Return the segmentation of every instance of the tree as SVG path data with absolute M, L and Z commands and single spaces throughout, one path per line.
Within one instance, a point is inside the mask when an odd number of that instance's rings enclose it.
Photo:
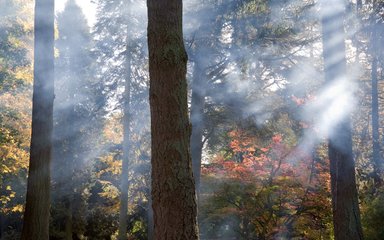
M 373 179 L 376 187 L 380 187 L 382 180 L 380 176 L 382 168 L 380 153 L 379 113 L 379 99 L 378 76 L 378 64 L 380 57 L 380 48 L 379 44 L 381 36 L 380 35 L 380 25 L 382 25 L 380 14 L 381 9 L 379 3 L 373 0 L 372 5 L 373 10 L 370 19 L 371 34 L 370 41 L 371 65 L 371 99 L 372 122 L 372 153 L 373 175 Z
M 371 44 L 372 50 L 371 73 L 371 93 L 372 101 L 371 99 L 372 117 L 372 141 L 373 143 L 372 148 L 372 152 L 373 174 L 373 178 L 376 186 L 380 186 L 381 182 L 380 173 L 381 166 L 380 159 L 380 147 L 379 124 L 379 112 L 378 89 L 378 79 L 377 74 L 378 66 L 377 68 L 378 59 L 375 53 L 377 47 L 376 32 L 375 25 L 374 25 L 371 39 L 372 45 Z
M 49 236 L 50 182 L 50 169 L 52 142 L 54 87 L 54 0 L 37 0 L 35 3 L 35 21 L 34 34 L 35 38 L 34 53 L 34 77 L 32 117 L 32 128 L 29 169 L 25 212 L 24 215 L 24 222 L 21 239 L 25 240 L 30 239 L 35 239 L 48 240 Z
M 333 124 L 332 132 L 329 137 L 328 144 L 328 153 L 330 161 L 331 183 L 332 198 L 334 233 L 336 240 L 353 239 L 363 239 L 363 235 L 360 218 L 357 189 L 356 190 L 355 169 L 352 148 L 352 138 L 350 117 L 348 112 L 342 112 L 340 117 Z M 336 88 L 338 84 L 346 80 L 346 66 L 343 19 L 344 21 L 344 6 L 343 1 L 333 1 L 321 0 L 322 18 L 322 32 L 324 67 L 326 85 L 330 88 Z M 342 96 L 336 95 L 332 101 L 343 101 Z M 341 109 L 333 109 L 339 111 L 344 111 Z M 337 92 L 342 95 L 347 93 Z
M 184 48 L 182 30 L 182 0 L 148 0 L 148 37 L 149 59 L 150 89 L 151 125 L 152 145 L 152 196 L 154 215 L 154 233 L 155 239 L 198 239 L 196 198 L 191 163 L 189 141 L 191 129 L 188 117 L 186 73 L 187 55 Z
M 72 239 L 72 236 L 81 235 L 84 231 L 84 210 L 85 200 L 81 194 L 86 186 L 87 171 L 86 164 L 92 156 L 92 152 L 97 152 L 97 127 L 100 126 L 97 115 L 98 111 L 96 100 L 100 93 L 93 77 L 91 57 L 91 39 L 86 19 L 81 9 L 74 0 L 68 0 L 64 9 L 58 16 L 57 21 L 59 36 L 56 42 L 56 46 L 59 55 L 55 63 L 55 82 L 56 96 L 54 106 L 54 114 L 52 174 L 52 219 L 50 229 L 50 236 L 57 239 L 62 236 L 66 239 Z
M 192 86 L 191 109 L 190 111 L 192 127 L 191 138 L 190 142 L 191 146 L 191 152 L 193 171 L 197 194 L 199 193 L 200 183 L 201 167 L 201 163 L 203 144 L 203 140 L 204 122 L 203 118 L 204 110 L 204 93 L 205 75 L 202 67 L 199 61 L 195 61 Z
M 130 137 L 131 133 L 130 129 L 131 121 L 131 117 L 130 113 L 131 109 L 131 76 L 132 78 L 131 69 L 131 60 L 129 48 L 129 38 L 130 32 L 127 35 L 127 48 L 125 54 L 127 55 L 125 61 L 126 70 L 125 83 L 124 97 L 123 118 L 123 156 L 122 162 L 121 181 L 121 188 L 120 198 L 119 227 L 119 231 L 118 240 L 125 240 L 127 237 L 128 205 L 128 194 L 129 182 L 128 180 L 130 151 Z
M 144 194 L 147 201 L 145 208 L 150 216 L 150 209 L 148 189 L 150 185 L 139 186 L 138 181 L 143 176 L 148 177 L 150 171 L 146 172 L 140 170 L 143 165 L 149 165 L 149 158 L 141 159 L 140 155 L 143 149 L 148 146 L 144 144 L 135 147 L 143 138 L 147 138 L 149 130 L 147 127 L 149 122 L 149 107 L 147 93 L 148 88 L 146 75 L 147 67 L 147 57 L 145 51 L 145 36 L 138 19 L 142 18 L 141 1 L 112 0 L 114 1 L 97 1 L 98 9 L 98 20 L 95 26 L 96 46 L 95 51 L 100 67 L 100 77 L 103 81 L 105 94 L 108 102 L 113 102 L 113 111 L 117 110 L 122 113 L 123 140 L 118 147 L 123 151 L 119 156 L 122 163 L 120 178 L 119 238 L 127 239 L 127 230 L 130 237 L 138 237 L 137 227 L 132 226 L 141 220 L 137 217 L 144 211 L 137 212 L 136 201 L 138 195 Z M 123 93 L 118 89 L 124 89 Z

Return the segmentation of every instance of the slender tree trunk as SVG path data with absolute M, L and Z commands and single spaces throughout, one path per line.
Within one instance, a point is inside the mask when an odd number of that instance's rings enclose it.
M 372 157 L 372 162 L 374 167 L 373 178 L 376 186 L 377 186 L 381 185 L 380 172 L 380 149 L 379 126 L 379 112 L 378 93 L 378 89 L 377 66 L 377 57 L 373 55 L 372 64 L 371 74 L 372 86 L 372 101 L 371 105 L 372 109 L 372 137 L 373 145 L 372 152 L 373 150 Z
M 3 213 L 0 213 L 0 238 L 1 240 L 3 235 L 4 229 L 4 218 Z
M 65 240 L 72 240 L 73 228 L 73 217 L 72 210 L 73 212 L 72 204 L 73 200 L 72 196 L 68 196 L 65 200 L 65 224 Z
M 192 88 L 191 111 L 192 134 L 191 135 L 191 151 L 193 171 L 197 195 L 199 194 L 200 186 L 201 167 L 202 155 L 203 142 L 202 142 L 204 126 L 203 116 L 204 114 L 204 108 L 205 98 L 204 87 L 203 70 L 198 61 L 195 62 L 193 77 Z
M 49 220 L 50 198 L 50 167 L 52 143 L 53 113 L 54 87 L 54 0 L 36 0 L 35 5 L 35 30 L 34 34 L 35 38 L 34 49 L 34 76 L 33 99 L 32 122 L 32 130 L 29 169 L 25 212 L 24 215 L 24 221 L 21 239 L 26 240 L 38 239 L 41 240 L 48 240 L 49 236 Z
M 196 199 L 190 152 L 190 140 L 191 128 L 188 118 L 187 87 L 186 74 L 187 55 L 184 47 L 182 31 L 182 0 L 148 0 L 148 36 L 149 58 L 150 88 L 151 127 L 152 143 L 152 196 L 154 215 L 154 231 L 155 239 L 185 239 L 192 240 L 198 238 Z
M 377 25 L 374 16 L 372 22 L 371 51 L 372 58 L 371 71 L 371 93 L 372 101 L 371 99 L 372 117 L 372 140 L 373 144 L 372 149 L 373 178 L 376 187 L 379 187 L 381 184 L 380 172 L 381 168 L 380 163 L 380 148 L 379 125 L 379 111 L 378 88 L 378 79 L 377 72 L 378 68 L 377 63 L 378 65 L 378 60 L 376 52 L 379 47 L 377 43 L 378 34 L 377 33 Z M 376 3 L 373 7 L 375 8 Z
M 129 163 L 130 141 L 130 126 L 131 118 L 130 114 L 131 88 L 131 58 L 130 53 L 129 44 L 127 44 L 126 53 L 126 70 L 125 91 L 124 95 L 125 97 L 124 106 L 123 127 L 124 131 L 123 140 L 123 157 L 122 162 L 121 185 L 120 206 L 119 225 L 119 229 L 118 240 L 127 240 L 127 232 L 128 210 L 128 199 L 129 181 L 128 177 L 129 169 Z
M 152 203 L 152 199 L 150 195 L 149 197 L 148 206 L 147 219 L 148 225 L 147 227 L 148 235 L 147 239 L 149 240 L 153 240 L 154 238 L 154 227 L 153 214 Z
M 61 186 L 58 190 L 60 195 L 63 197 L 58 200 L 64 202 L 64 228 L 65 240 L 72 240 L 73 232 L 73 213 L 74 189 L 74 178 L 75 164 L 78 164 L 78 160 L 75 154 L 79 152 L 76 142 L 80 134 L 80 130 L 77 123 L 75 105 L 75 95 L 76 89 L 72 89 L 70 86 L 69 90 L 70 92 L 69 98 L 70 106 L 64 117 L 66 120 L 63 125 L 64 132 L 61 134 L 69 134 L 64 140 L 63 145 L 57 146 L 64 149 L 64 154 L 63 154 L 61 162 L 64 173 L 62 173 Z M 69 67 L 68 72 L 69 79 L 76 79 L 74 75 L 69 70 L 75 68 Z
M 352 150 L 352 142 L 351 125 L 349 113 L 347 113 L 336 123 L 329 137 L 328 150 L 330 161 L 331 181 L 333 216 L 334 232 L 336 240 L 359 240 L 363 239 L 360 216 L 355 176 L 355 168 Z M 339 81 L 346 78 L 346 65 L 343 21 L 344 19 L 344 7 L 343 0 L 322 0 L 322 16 L 323 38 L 323 48 L 324 66 L 326 85 L 331 88 Z M 335 109 L 339 112 L 343 109 Z

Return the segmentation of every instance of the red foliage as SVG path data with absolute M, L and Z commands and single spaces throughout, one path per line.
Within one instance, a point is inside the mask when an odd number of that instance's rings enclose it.
M 269 141 L 263 142 L 247 132 L 239 130 L 234 130 L 228 133 L 230 140 L 226 154 L 219 155 L 209 164 L 204 166 L 202 170 L 203 177 L 208 175 L 226 182 L 222 191 L 217 192 L 213 195 L 218 209 L 215 216 L 230 214 L 228 209 L 232 210 L 231 215 L 235 215 L 240 219 L 254 222 L 256 231 L 264 234 L 267 239 L 274 239 L 277 233 L 283 233 L 288 231 L 286 223 L 291 221 L 299 224 L 294 226 L 301 229 L 309 224 L 317 228 L 318 219 L 330 218 L 329 171 L 327 164 L 315 161 L 310 154 L 303 151 L 298 147 L 291 147 L 285 142 L 282 134 L 275 134 Z M 226 205 L 216 199 L 226 202 L 228 201 Z
M 259 184 L 261 188 L 267 179 L 271 185 L 276 184 L 286 186 L 285 191 L 297 192 L 299 189 L 292 190 L 287 185 L 293 185 L 302 189 L 298 192 L 305 193 L 303 189 L 312 186 L 321 185 L 323 189 L 329 191 L 329 175 L 328 168 L 324 164 L 316 163 L 312 166 L 313 160 L 311 156 L 297 148 L 288 146 L 284 141 L 282 134 L 275 134 L 267 144 L 261 145 L 259 140 L 243 131 L 237 130 L 233 130 L 227 134 L 231 139 L 229 146 L 230 158 L 225 158 L 221 155 L 217 156 L 212 163 L 207 165 L 202 168 L 202 175 L 211 175 L 222 178 L 230 179 L 246 183 Z M 314 178 L 314 172 L 317 173 Z

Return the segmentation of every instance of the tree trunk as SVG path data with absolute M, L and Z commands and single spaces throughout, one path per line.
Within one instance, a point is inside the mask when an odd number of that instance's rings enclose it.
M 202 142 L 204 126 L 203 116 L 204 114 L 204 108 L 205 98 L 203 77 L 202 68 L 197 60 L 195 63 L 193 77 L 192 88 L 191 111 L 192 134 L 191 135 L 191 152 L 193 171 L 197 195 L 199 194 L 200 186 L 201 167 L 202 155 L 203 142 Z
M 64 228 L 65 236 L 65 240 L 72 240 L 73 230 L 73 210 L 72 206 L 73 200 L 72 193 L 71 195 L 65 198 L 65 204 L 64 202 L 65 210 L 65 230 Z M 69 180 L 72 181 L 72 180 L 73 179 Z
M 127 232 L 128 210 L 128 199 L 129 181 L 128 177 L 129 169 L 129 163 L 130 141 L 130 126 L 131 118 L 130 114 L 131 88 L 131 60 L 130 53 L 129 44 L 127 44 L 126 53 L 126 70 L 125 93 L 124 92 L 125 99 L 124 106 L 123 127 L 124 131 L 123 140 L 123 157 L 122 162 L 121 185 L 120 206 L 119 225 L 119 229 L 118 240 L 127 240 Z
M 373 143 L 372 150 L 373 151 L 372 156 L 372 162 L 374 167 L 373 171 L 373 178 L 376 186 L 380 186 L 381 184 L 380 171 L 380 150 L 379 127 L 379 113 L 378 94 L 378 90 L 377 67 L 377 60 L 376 56 L 373 56 L 372 63 L 371 75 L 372 85 L 372 101 L 371 105 L 372 109 L 372 139 Z
M 352 142 L 351 125 L 349 113 L 345 113 L 334 125 L 334 128 L 329 131 L 332 132 L 329 137 L 328 152 L 330 161 L 331 181 L 333 216 L 334 232 L 336 240 L 347 240 L 345 239 L 358 240 L 363 239 L 360 217 L 358 199 L 355 176 L 355 168 L 352 150 Z M 322 0 L 322 6 L 323 48 L 324 66 L 326 85 L 331 88 L 339 81 L 346 78 L 346 65 L 343 21 L 344 19 L 344 7 L 343 0 Z M 341 109 L 336 109 L 336 111 L 344 111 Z
M 147 239 L 149 240 L 153 240 L 154 238 L 154 227 L 153 214 L 152 203 L 152 199 L 150 195 L 149 197 L 148 202 L 147 223 L 148 221 L 147 232 Z
M 49 236 L 49 220 L 50 198 L 50 167 L 52 143 L 52 132 L 53 122 L 52 118 L 53 112 L 54 88 L 54 0 L 36 0 L 35 5 L 35 30 L 34 34 L 35 38 L 34 49 L 34 76 L 33 99 L 32 122 L 32 132 L 31 141 L 29 170 L 27 188 L 26 204 L 24 216 L 24 221 L 21 239 L 24 240 L 36 239 L 43 240 L 48 240 Z
M 197 213 L 195 187 L 192 171 L 190 151 L 190 138 L 191 128 L 188 118 L 187 87 L 186 74 L 187 55 L 184 47 L 182 31 L 182 0 L 148 0 L 148 38 L 150 85 L 150 95 L 152 150 L 152 196 L 154 216 L 154 231 L 155 239 L 198 239 L 197 220 Z
M 378 48 L 377 43 L 377 25 L 374 18 L 372 22 L 371 51 L 372 56 L 371 75 L 371 94 L 372 100 L 371 99 L 372 116 L 372 140 L 373 144 L 372 149 L 373 178 L 376 187 L 379 187 L 381 184 L 380 172 L 381 168 L 380 163 L 380 149 L 379 126 L 379 113 L 378 90 L 378 78 L 377 74 L 378 66 L 377 67 L 378 61 L 377 56 L 375 52 Z
M 3 213 L 0 212 L 0 238 L 1 240 L 3 235 L 4 229 L 4 222 L 3 217 L 4 219 Z

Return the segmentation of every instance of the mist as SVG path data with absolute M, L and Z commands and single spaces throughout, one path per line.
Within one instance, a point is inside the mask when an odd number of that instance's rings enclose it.
M 188 58 L 187 69 L 189 117 L 191 125 L 190 150 L 196 195 L 200 239 L 331 239 L 340 232 L 335 209 L 335 199 L 346 197 L 335 188 L 342 180 L 336 175 L 340 173 L 355 192 L 353 205 L 359 212 L 358 223 L 367 239 L 377 239 L 383 233 L 374 227 L 384 216 L 373 216 L 372 211 L 383 203 L 382 102 L 383 50 L 380 44 L 384 38 L 383 3 L 366 1 L 290 0 L 241 1 L 217 0 L 183 0 L 183 39 Z M 153 239 L 153 218 L 151 194 L 151 124 L 149 93 L 150 84 L 147 39 L 147 1 L 140 0 L 82 1 L 68 0 L 55 3 L 55 28 L 54 90 L 49 239 Z M 0 240 L 20 238 L 27 185 L 32 95 L 33 45 L 33 1 L 0 0 L 0 201 L 4 206 L 0 212 Z M 343 160 L 334 160 L 334 155 L 348 157 L 347 165 L 341 168 Z

